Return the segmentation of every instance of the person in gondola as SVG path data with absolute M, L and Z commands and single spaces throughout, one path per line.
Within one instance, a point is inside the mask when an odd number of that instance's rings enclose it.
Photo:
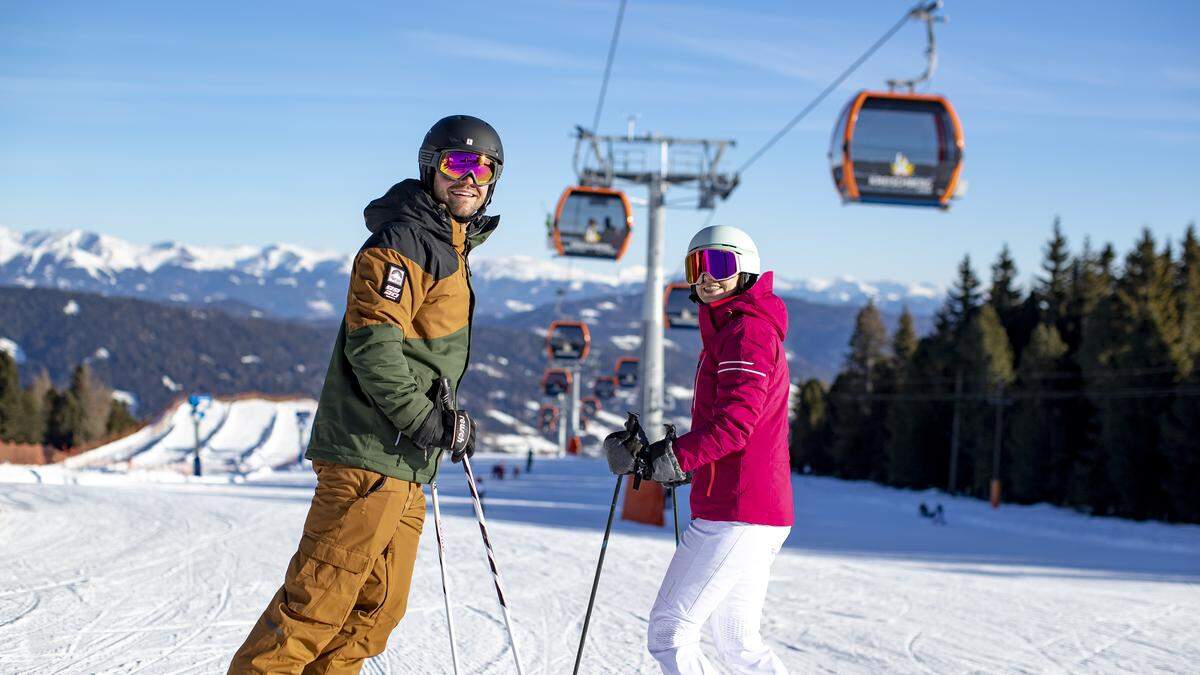
M 604 221 L 603 241 L 611 245 L 615 248 L 619 245 L 621 238 L 621 233 L 618 232 L 616 227 L 615 227 L 611 216 L 605 216 Z
M 602 241 L 598 224 L 594 218 L 589 218 L 584 230 L 584 242 L 592 244 Z
M 370 235 L 355 257 L 350 273 L 347 305 L 319 401 L 307 454 L 318 477 L 298 547 L 275 594 L 230 662 L 229 673 L 358 673 L 366 659 L 384 652 L 392 631 L 404 615 L 425 515 L 422 486 L 435 480 L 443 453 L 458 463 L 474 453 L 475 423 L 468 412 L 443 404 L 455 394 L 436 385 L 442 377 L 457 381 L 468 367 L 472 299 L 466 257 L 498 228 L 498 217 L 484 215 L 503 167 L 503 147 L 495 128 L 479 118 L 457 114 L 436 122 L 426 134 L 418 152 L 419 179 L 401 181 L 365 208 L 364 216 Z
M 748 234 L 730 226 L 702 228 L 692 239 L 685 262 L 687 280 L 700 307 L 701 348 L 690 431 L 676 438 L 671 434 L 643 450 L 651 479 L 669 486 L 692 482 L 690 501 L 692 520 L 683 534 L 649 615 L 647 645 L 665 674 L 716 673 L 700 646 L 702 628 L 707 624 L 721 660 L 732 672 L 783 673 L 787 670 L 761 637 L 760 624 L 771 567 L 794 522 L 788 447 L 788 405 L 790 378 L 783 344 L 788 324 L 786 306 L 773 292 L 773 273 L 761 273 L 758 252 Z M 628 456 L 629 431 L 612 434 L 604 442 L 611 466 L 620 474 L 622 453 Z

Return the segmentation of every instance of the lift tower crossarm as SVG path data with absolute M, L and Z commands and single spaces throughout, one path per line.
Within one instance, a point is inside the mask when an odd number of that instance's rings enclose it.
M 697 209 L 713 209 L 717 197 L 726 200 L 739 183 L 738 174 L 720 174 L 718 168 L 727 148 L 737 146 L 733 139 L 684 138 L 648 133 L 640 134 L 604 135 L 576 126 L 575 169 L 581 184 L 609 187 L 616 181 L 648 186 L 648 200 L 646 277 L 643 304 L 640 374 L 642 419 L 646 429 L 656 433 L 662 428 L 664 403 L 663 294 L 665 287 L 662 259 L 664 241 L 665 193 L 669 186 L 696 183 L 700 194 Z M 618 168 L 614 155 L 618 148 L 645 148 L 650 151 L 642 166 L 631 166 L 627 155 Z M 670 166 L 671 149 L 681 147 L 702 148 L 689 166 L 675 167 Z M 588 148 L 581 154 L 580 145 Z

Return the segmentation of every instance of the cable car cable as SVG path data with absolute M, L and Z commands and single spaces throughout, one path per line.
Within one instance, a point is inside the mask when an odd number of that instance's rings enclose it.
M 921 2 L 905 13 L 902 18 L 865 51 L 845 70 L 828 85 L 823 91 L 798 113 L 778 132 L 750 157 L 735 173 L 739 175 L 745 171 L 775 144 L 790 132 L 792 128 L 810 113 L 832 93 L 867 60 L 887 42 L 918 12 L 935 10 L 940 4 L 940 0 L 934 0 L 930 2 Z
M 621 0 L 611 40 L 601 87 L 592 125 L 592 132 L 597 130 L 599 124 L 615 54 L 626 5 L 626 0 Z

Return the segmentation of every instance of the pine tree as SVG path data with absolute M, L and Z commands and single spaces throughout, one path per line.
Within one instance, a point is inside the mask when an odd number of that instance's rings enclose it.
M 1067 354 L 1067 346 L 1052 325 L 1044 323 L 1037 327 L 1021 359 L 1014 391 L 1016 402 L 1013 408 L 1007 440 L 1009 450 L 1011 479 L 1007 492 L 1014 501 L 1025 503 L 1044 501 L 1059 503 L 1065 501 L 1070 460 L 1063 399 L 1052 395 L 1062 390 L 1063 381 L 1056 377 Z
M 961 334 L 966 325 L 978 310 L 982 302 L 982 296 L 979 289 L 981 284 L 972 267 L 969 255 L 965 255 L 959 265 L 957 277 L 954 285 L 948 294 L 945 309 L 945 319 L 949 328 L 956 336 Z
M 899 319 L 897 329 L 893 337 L 892 347 L 893 369 L 901 373 L 911 361 L 916 351 L 918 343 L 913 316 L 905 305 Z
M 21 427 L 22 421 L 22 403 L 23 393 L 20 386 L 19 372 L 16 362 L 7 352 L 0 350 L 0 441 L 14 441 L 23 435 Z
M 962 474 L 969 478 L 968 488 L 977 495 L 985 494 L 992 475 L 993 440 L 995 431 L 994 408 L 996 394 L 1012 382 L 1014 376 L 1012 350 L 998 316 L 990 305 L 985 305 L 971 318 L 959 346 L 966 385 L 962 407 L 961 466 Z
M 1170 506 L 1170 514 L 1175 519 L 1200 524 L 1200 440 L 1200 393 L 1200 367 L 1193 367 L 1192 375 L 1182 385 L 1181 390 L 1186 390 L 1189 395 L 1176 397 L 1174 404 L 1162 421 L 1162 450 L 1166 472 L 1163 477 Z
M 46 436 L 49 408 L 47 401 L 47 395 L 53 388 L 51 381 L 47 372 L 43 369 L 34 376 L 29 386 L 24 393 L 25 402 L 23 408 L 27 411 L 26 424 L 26 437 L 28 443 L 46 443 Z
M 1106 457 L 1108 474 L 1117 494 L 1117 513 L 1135 518 L 1162 517 L 1169 511 L 1169 501 L 1161 479 L 1168 471 L 1160 442 L 1161 421 L 1171 403 L 1170 398 L 1141 396 L 1124 399 L 1111 399 L 1112 391 L 1167 390 L 1182 378 L 1186 358 L 1180 331 L 1178 307 L 1173 291 L 1174 275 L 1169 250 L 1161 254 L 1156 251 L 1154 239 L 1147 228 L 1126 260 L 1123 275 L 1116 285 L 1115 308 L 1120 341 L 1110 353 L 1109 362 L 1114 370 L 1108 373 L 1100 372 L 1089 378 L 1088 386 L 1092 396 L 1098 402 L 1099 444 Z
M 956 360 L 954 346 L 947 336 L 951 329 L 949 321 L 944 319 L 937 322 L 939 328 L 931 335 L 919 340 L 910 360 L 898 377 L 899 386 L 886 414 L 888 480 L 893 484 L 912 488 L 944 487 L 947 483 L 950 448 L 950 435 L 953 406 L 945 400 L 953 391 L 953 379 Z
M 797 402 L 796 415 L 792 425 L 792 435 L 790 447 L 791 463 L 794 470 L 801 473 L 831 474 L 834 468 L 830 452 L 827 407 L 827 393 L 823 384 L 817 379 L 808 379 L 801 387 Z
M 47 394 L 48 412 L 46 439 L 48 444 L 62 450 L 70 449 L 83 442 L 83 413 L 79 401 L 69 389 L 61 393 L 53 389 Z
M 849 478 L 882 478 L 886 471 L 882 416 L 882 406 L 873 397 L 888 362 L 886 350 L 888 342 L 886 329 L 873 302 L 869 302 L 857 315 L 855 328 L 849 343 L 850 349 L 843 370 L 832 387 L 834 415 L 834 455 L 839 475 Z
M 108 437 L 120 436 L 135 429 L 139 426 L 138 420 L 133 416 L 128 405 L 123 401 L 114 400 L 111 406 L 111 410 L 106 424 L 105 435 Z
M 1200 363 L 1200 241 L 1197 237 L 1195 223 L 1189 225 L 1182 243 L 1176 288 L 1180 318 L 1180 329 L 1184 352 L 1188 360 L 1187 366 L 1193 368 Z
M 1021 308 L 1023 301 L 1020 291 L 1015 287 L 1017 274 L 1017 269 L 1007 244 L 1005 244 L 992 267 L 992 282 L 988 294 L 987 302 L 994 308 L 1003 325 L 1011 343 L 1015 345 L 1021 330 Z
M 75 440 L 77 445 L 100 439 L 104 437 L 112 405 L 111 390 L 106 387 L 94 376 L 90 367 L 85 363 L 75 369 L 70 390 L 81 409 L 82 421 L 78 436 Z
M 1044 251 L 1044 259 L 1042 265 L 1045 276 L 1039 278 L 1035 290 L 1041 311 L 1041 320 L 1054 326 L 1062 333 L 1067 315 L 1070 287 L 1070 256 L 1067 241 L 1061 230 L 1061 220 L 1056 216 L 1053 226 L 1053 234 Z

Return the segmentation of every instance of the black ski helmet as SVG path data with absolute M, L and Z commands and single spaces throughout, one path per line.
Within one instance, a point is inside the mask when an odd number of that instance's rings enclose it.
M 440 120 L 431 127 L 425 136 L 418 153 L 419 174 L 422 182 L 431 193 L 433 188 L 433 176 L 440 152 L 444 150 L 458 150 L 481 153 L 494 160 L 496 165 L 496 181 L 491 184 L 486 199 L 476 215 L 482 214 L 492 199 L 500 176 L 502 172 L 504 159 L 503 148 L 499 135 L 491 125 L 481 119 L 467 115 L 451 115 Z

